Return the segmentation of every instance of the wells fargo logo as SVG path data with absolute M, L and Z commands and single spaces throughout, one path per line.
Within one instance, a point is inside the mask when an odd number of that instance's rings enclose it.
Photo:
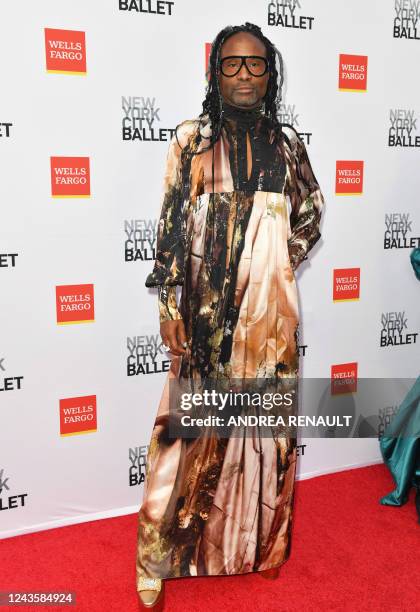
M 86 66 L 86 55 L 85 32 L 68 30 L 44 28 L 45 36 L 46 66 L 47 72 L 56 73 L 85 75 L 87 71 Z
M 50 157 L 51 173 L 51 193 L 53 197 L 65 198 L 72 197 L 90 197 L 90 166 L 89 157 Z
M 338 160 L 336 163 L 336 180 L 335 191 L 336 195 L 361 195 L 363 192 L 364 161 L 350 161 Z
M 352 393 L 357 391 L 357 362 L 352 362 L 348 363 L 331 365 L 331 394 L 333 395 L 347 393 Z
M 350 91 L 363 92 L 367 91 L 367 79 L 368 57 L 359 55 L 340 54 L 339 59 L 339 91 Z
M 206 42 L 205 45 L 205 55 L 204 59 L 205 67 L 205 75 L 207 81 L 207 76 L 209 68 L 209 62 L 210 58 L 211 50 L 212 43 Z
M 347 268 L 343 269 L 333 269 L 333 301 L 347 301 L 360 299 L 360 268 Z
M 59 399 L 60 426 L 60 436 L 66 436 L 84 433 L 88 433 L 97 431 L 97 412 L 96 395 L 78 397 Z
M 94 284 L 84 284 L 82 285 L 70 285 L 56 286 L 56 300 L 57 324 L 66 324 L 92 322 L 94 321 Z

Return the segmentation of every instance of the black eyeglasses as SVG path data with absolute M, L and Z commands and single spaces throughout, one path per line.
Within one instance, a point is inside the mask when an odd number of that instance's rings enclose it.
M 266 58 L 259 56 L 244 56 L 236 55 L 234 56 L 228 56 L 221 59 L 220 64 L 220 68 L 223 75 L 227 77 L 232 77 L 239 73 L 243 65 L 245 64 L 247 70 L 252 76 L 261 77 L 268 71 L 268 62 Z

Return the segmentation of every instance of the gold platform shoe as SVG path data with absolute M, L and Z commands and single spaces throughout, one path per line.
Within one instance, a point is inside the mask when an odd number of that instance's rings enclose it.
M 164 580 L 157 578 L 158 579 L 143 577 L 141 577 L 137 586 L 137 590 L 140 606 L 144 609 L 152 609 L 156 612 L 161 612 L 164 608 Z

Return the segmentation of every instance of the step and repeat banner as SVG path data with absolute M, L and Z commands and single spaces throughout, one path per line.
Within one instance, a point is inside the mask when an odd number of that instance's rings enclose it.
M 170 361 L 160 342 L 156 291 L 145 289 L 144 282 L 153 265 L 166 155 L 176 124 L 199 115 L 206 90 L 205 71 L 210 42 L 226 24 L 257 23 L 282 52 L 285 65 L 285 83 L 279 117 L 300 132 L 326 200 L 320 240 L 296 274 L 301 312 L 300 354 L 302 376 L 327 380 L 321 396 L 306 398 L 317 406 L 334 387 L 346 391 L 350 402 L 357 402 L 357 382 L 363 378 L 416 378 L 420 371 L 419 287 L 409 261 L 409 253 L 420 244 L 420 88 L 417 73 L 420 57 L 420 1 L 406 0 L 235 0 L 219 5 L 201 0 L 75 0 L 71 3 L 43 0 L 23 6 L 11 3 L 4 7 L 0 43 L 2 94 L 0 104 L 1 213 L 0 236 L 0 531 L 2 537 L 136 511 L 141 505 L 147 447 Z M 380 461 L 378 438 L 332 438 L 299 439 L 298 477 L 303 478 Z M 384 395 L 377 417 L 378 435 L 398 406 Z

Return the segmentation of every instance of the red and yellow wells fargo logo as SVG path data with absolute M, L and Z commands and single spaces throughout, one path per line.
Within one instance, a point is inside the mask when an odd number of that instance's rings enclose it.
M 343 269 L 333 269 L 333 301 L 347 301 L 360 299 L 360 268 L 347 268 Z
M 97 431 L 97 412 L 96 395 L 78 397 L 59 399 L 60 426 L 60 436 L 66 436 Z
M 367 91 L 367 72 L 368 56 L 340 54 L 339 59 L 339 91 L 350 91 L 363 92 Z
M 346 393 L 357 392 L 357 362 L 352 362 L 350 363 L 331 365 L 331 395 Z
M 206 42 L 205 45 L 205 58 L 204 56 L 205 64 L 205 76 L 207 80 L 207 73 L 209 69 L 209 62 L 211 50 L 211 43 Z
M 348 161 L 338 160 L 336 163 L 336 182 L 335 191 L 336 195 L 361 195 L 363 192 L 364 161 Z
M 80 285 L 70 285 L 56 286 L 56 300 L 57 324 L 66 324 L 92 322 L 94 321 L 94 284 L 82 284 Z
M 46 66 L 47 72 L 69 74 L 74 74 L 85 75 L 87 71 L 86 68 L 86 55 L 85 32 L 68 30 L 45 28 L 45 40 Z
M 89 157 L 51 157 L 51 193 L 53 197 L 61 198 L 76 197 L 90 197 L 90 164 Z

